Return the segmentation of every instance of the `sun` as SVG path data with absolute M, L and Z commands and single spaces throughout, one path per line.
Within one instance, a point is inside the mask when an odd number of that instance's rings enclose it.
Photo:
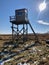
M 46 7 L 46 3 L 44 2 L 40 4 L 39 7 L 40 12 L 44 10 Z

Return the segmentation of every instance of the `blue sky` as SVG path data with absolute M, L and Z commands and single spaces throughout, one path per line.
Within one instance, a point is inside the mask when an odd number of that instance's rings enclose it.
M 9 18 L 9 16 L 11 16 L 15 15 L 15 11 L 16 9 L 27 8 L 28 10 L 28 17 L 31 24 L 33 28 L 36 33 L 38 32 L 39 33 L 44 33 L 48 31 L 49 31 L 49 0 L 46 0 L 46 5 L 47 3 L 46 9 L 40 13 L 39 8 L 40 3 L 41 3 L 45 0 L 0 0 L 0 34 L 7 34 L 11 33 L 11 24 Z M 43 24 L 43 22 L 41 23 L 37 21 L 40 20 L 44 21 L 45 24 Z M 28 31 L 31 32 L 30 27 Z M 46 22 L 47 23 L 45 23 L 45 22 Z M 47 26 L 47 24 L 48 24 L 48 25 Z

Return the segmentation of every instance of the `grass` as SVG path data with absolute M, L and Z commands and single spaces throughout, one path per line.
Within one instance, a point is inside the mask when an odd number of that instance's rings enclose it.
M 42 42 L 40 46 L 36 45 L 38 46 L 34 45 L 36 46 L 30 48 L 27 50 L 26 50 L 18 55 L 17 55 L 12 58 L 13 59 L 7 62 L 6 61 L 4 65 L 12 65 L 10 64 L 14 65 L 18 65 L 16 64 L 20 62 L 27 62 L 34 65 L 35 60 L 36 61 L 39 62 L 39 65 L 43 65 L 46 64 L 44 65 L 49 65 L 49 55 L 48 57 L 49 53 L 49 46 L 48 48 L 46 44 L 44 40 L 43 42 L 43 36 L 45 38 L 44 39 L 49 38 L 46 36 L 47 37 L 44 36 L 43 35 L 42 39 L 41 43 Z M 27 42 L 23 44 L 18 44 L 20 45 L 16 48 L 10 51 L 14 51 L 14 52 L 22 49 L 27 45 L 29 45 L 35 42 L 32 41 L 34 40 L 28 40 Z M 1 46 L 3 46 L 4 42 L 8 41 L 10 40 L 0 40 L 0 52 L 2 50 Z M 33 50 L 34 47 L 35 49 L 34 50 L 36 51 L 32 52 Z M 9 49 L 11 48 L 6 48 Z M 42 64 L 43 62 L 44 64 Z M 43 59 L 44 58 L 46 59 Z M 27 61 L 25 61 L 25 60 L 26 60 Z

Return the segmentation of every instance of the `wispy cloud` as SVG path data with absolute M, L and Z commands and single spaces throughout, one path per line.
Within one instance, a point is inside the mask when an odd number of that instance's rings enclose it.
M 49 25 L 49 23 L 42 20 L 40 20 L 36 22 L 40 23 L 38 24 Z

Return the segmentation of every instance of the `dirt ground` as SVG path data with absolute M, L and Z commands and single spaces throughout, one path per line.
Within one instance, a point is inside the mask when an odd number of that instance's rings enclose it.
M 49 40 L 49 34 L 45 34 L 44 35 L 43 34 L 42 35 L 40 34 L 40 35 L 38 35 L 39 40 L 40 40 L 41 44 L 39 44 L 38 43 L 33 46 L 31 46 L 33 44 L 35 40 L 29 40 L 23 44 L 20 43 L 17 47 L 14 48 L 10 46 L 10 47 L 5 48 L 9 51 L 9 50 L 12 51 L 14 53 L 16 52 L 16 53 L 19 53 L 19 54 L 12 57 L 11 60 L 10 60 L 4 63 L 4 65 L 17 65 L 18 63 L 29 63 L 30 65 L 49 65 L 49 44 L 46 43 L 45 40 Z M 0 35 L 0 51 L 2 51 L 2 48 L 1 47 L 3 47 L 3 46 L 5 42 L 7 42 L 10 41 L 12 37 L 11 37 L 11 35 Z M 29 38 L 33 39 L 34 36 L 31 34 L 28 36 Z M 19 53 L 23 49 L 24 51 L 20 53 Z M 1 59 L 7 55 L 5 55 Z M 25 49 L 26 48 L 26 49 Z M 24 49 L 25 49 L 25 50 Z M 7 57 L 8 57 L 8 56 Z

